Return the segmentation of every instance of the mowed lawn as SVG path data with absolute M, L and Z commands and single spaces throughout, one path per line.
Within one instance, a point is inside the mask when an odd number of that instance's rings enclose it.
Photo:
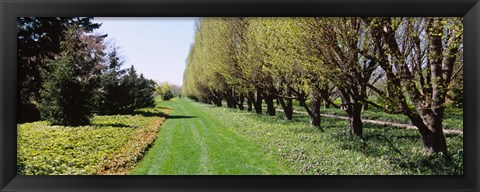
M 221 123 L 214 117 L 206 113 L 200 108 L 187 99 L 177 99 L 179 100 L 162 102 L 162 106 L 172 108 L 173 110 L 161 128 L 156 140 L 145 156 L 137 165 L 130 174 L 139 175 L 249 175 L 296 174 L 293 170 L 289 169 L 274 156 L 268 156 L 259 148 L 255 146 L 245 138 L 238 135 Z
M 446 161 L 442 155 L 428 155 L 422 153 L 420 136 L 417 130 L 399 128 L 386 125 L 379 125 L 364 123 L 363 138 L 351 137 L 348 133 L 348 121 L 342 119 L 322 117 L 322 126 L 324 131 L 309 125 L 308 116 L 301 114 L 295 114 L 293 120 L 284 120 L 283 113 L 278 112 L 277 116 L 259 115 L 252 112 L 238 110 L 192 102 L 195 107 L 200 108 L 206 113 L 215 118 L 237 134 L 242 136 L 271 156 L 280 158 L 284 164 L 302 175 L 463 175 L 463 135 L 448 134 L 446 137 L 449 153 L 452 157 L 452 161 Z
M 461 154 L 463 147 L 463 135 L 447 135 L 447 144 L 453 161 L 447 161 L 440 155 L 427 155 L 422 153 L 420 137 L 418 131 L 399 128 L 383 125 L 364 124 L 364 138 L 353 138 L 348 135 L 348 121 L 331 118 L 322 118 L 323 132 L 316 127 L 311 127 L 308 123 L 308 117 L 296 114 L 293 121 L 284 120 L 281 112 L 274 117 L 266 115 L 256 115 L 256 113 L 197 103 L 187 99 L 180 99 L 174 102 L 161 102 L 162 106 L 172 107 L 173 111 L 162 127 L 153 146 L 147 153 L 145 157 L 131 173 L 141 175 L 184 174 L 188 175 L 195 174 L 287 174 L 310 175 L 463 175 L 463 158 Z

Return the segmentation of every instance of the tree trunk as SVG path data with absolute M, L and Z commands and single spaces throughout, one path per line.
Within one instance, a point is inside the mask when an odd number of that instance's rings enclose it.
M 243 107 L 244 99 L 243 94 L 241 94 L 238 98 L 239 103 L 238 101 L 237 103 L 238 109 L 243 110 L 244 110 L 244 105 Z
M 265 101 L 267 105 L 267 113 L 271 116 L 275 116 L 275 114 L 274 99 L 275 99 L 273 95 L 268 95 L 265 97 Z
M 422 135 L 423 151 L 424 151 L 428 153 L 435 153 L 442 152 L 445 154 L 447 154 L 447 148 L 445 136 L 444 137 L 443 131 L 437 131 L 435 132 L 431 132 L 424 137 Z
M 330 103 L 327 101 L 323 101 L 324 108 L 330 108 Z
M 226 100 L 227 102 L 227 107 L 232 108 L 236 108 L 237 104 L 235 97 L 231 96 L 227 96 Z
M 423 119 L 428 119 L 432 121 L 425 123 L 419 115 L 414 115 L 410 117 L 412 122 L 418 129 L 420 133 L 423 146 L 423 151 L 427 153 L 437 153 L 442 152 L 447 155 L 447 149 L 446 140 L 443 131 L 442 122 L 442 118 L 436 117 L 432 114 L 422 114 L 426 117 Z M 441 116 L 443 117 L 443 113 Z
M 369 109 L 369 107 L 368 103 L 364 103 L 363 106 L 363 110 L 365 111 Z
M 362 104 L 356 103 L 352 103 L 354 104 L 346 104 L 347 106 L 346 110 L 348 118 L 349 118 L 349 131 L 350 135 L 358 136 L 362 136 L 363 132 L 363 123 L 361 119 L 361 116 Z
M 253 93 L 249 92 L 247 98 L 247 111 L 251 112 L 252 110 L 253 101 L 254 97 Z
M 217 107 L 222 107 L 222 100 L 220 99 L 215 99 L 214 101 Z
M 353 113 L 351 118 L 350 131 L 351 134 L 357 136 L 362 136 L 363 132 L 363 123 L 361 119 L 362 104 L 356 103 L 353 106 Z
M 320 113 L 321 99 L 319 98 L 312 97 L 310 100 L 311 115 L 310 113 L 309 117 L 310 115 L 310 125 L 315 126 L 321 127 L 321 117 Z
M 261 95 L 261 91 L 259 90 L 257 90 L 256 96 L 256 100 L 254 102 L 254 107 L 256 114 L 262 114 L 262 100 L 263 100 Z
M 278 100 L 280 104 L 281 105 L 285 115 L 285 119 L 288 120 L 292 120 L 293 118 L 293 110 L 292 99 L 286 99 L 278 98 Z

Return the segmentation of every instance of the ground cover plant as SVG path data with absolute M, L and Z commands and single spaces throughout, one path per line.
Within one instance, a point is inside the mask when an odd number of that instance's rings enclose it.
M 52 126 L 48 121 L 42 121 L 20 124 L 17 127 L 17 172 L 21 175 L 82 175 L 105 174 L 123 174 L 132 167 L 142 156 L 145 151 L 155 138 L 158 131 L 164 120 L 165 115 L 169 113 L 170 109 L 162 108 L 147 108 L 138 110 L 136 115 L 123 115 L 97 116 L 93 118 L 91 125 L 74 127 L 68 126 Z

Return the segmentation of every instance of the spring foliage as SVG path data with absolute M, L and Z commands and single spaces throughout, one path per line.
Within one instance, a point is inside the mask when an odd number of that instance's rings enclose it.
M 311 125 L 320 126 L 320 100 L 329 105 L 334 104 L 331 100 L 335 94 L 342 99 L 341 105 L 334 106 L 344 109 L 348 113 L 350 134 L 362 137 L 363 124 L 361 120 L 362 110 L 370 105 L 387 113 L 405 115 L 418 129 L 423 142 L 423 149 L 428 152 L 447 152 L 445 138 L 442 132 L 445 107 L 448 102 L 461 107 L 462 89 L 463 54 L 462 47 L 463 27 L 461 18 L 435 18 L 431 17 L 403 18 L 390 17 L 376 18 L 248 18 L 202 18 L 198 20 L 194 43 L 191 47 L 184 76 L 183 93 L 192 99 L 220 106 L 225 100 L 228 107 L 242 109 L 246 98 L 249 111 L 253 103 L 257 114 L 261 113 L 262 101 L 266 101 L 268 114 L 274 117 L 275 113 L 272 100 L 276 100 L 282 107 L 286 119 L 292 119 L 292 100 L 298 100 L 309 114 Z

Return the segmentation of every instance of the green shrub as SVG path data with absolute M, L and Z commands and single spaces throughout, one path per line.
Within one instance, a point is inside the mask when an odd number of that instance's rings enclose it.
M 163 100 L 167 101 L 173 98 L 173 96 L 172 92 L 168 90 L 169 91 L 166 91 L 163 95 Z
M 45 121 L 21 124 L 17 125 L 17 173 L 20 175 L 84 175 L 107 174 L 123 174 L 135 164 L 142 156 L 149 144 L 152 143 L 164 118 L 157 115 L 170 112 L 166 109 L 154 108 L 156 109 L 143 109 L 139 111 L 154 115 L 129 115 L 97 116 L 92 119 L 92 124 L 88 126 L 73 127 L 67 126 L 55 126 Z

